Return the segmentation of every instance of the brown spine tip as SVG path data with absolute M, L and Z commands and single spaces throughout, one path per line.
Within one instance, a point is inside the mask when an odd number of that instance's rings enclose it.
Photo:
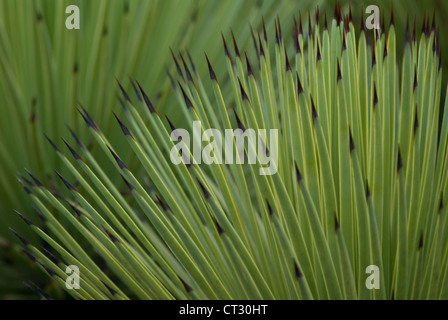
M 391 9 L 391 15 L 390 26 L 395 26 L 394 15 L 394 9 L 393 4 L 392 2 Z
M 238 115 L 237 114 L 237 113 L 234 108 L 233 112 L 234 111 L 235 116 L 238 128 L 242 130 L 243 131 L 245 131 L 245 127 L 242 122 Z
M 398 147 L 398 151 L 397 166 L 397 172 L 399 173 L 402 168 L 403 167 L 401 154 L 400 147 Z
M 68 190 L 72 191 L 76 191 L 76 189 L 61 175 L 56 169 L 55 172 L 59 178 L 67 188 Z
M 342 75 L 341 72 L 340 63 L 338 59 L 337 62 L 337 83 L 342 79 Z
M 113 243 L 119 243 L 119 240 L 110 232 L 106 230 L 106 233 L 110 239 Z
M 317 50 L 316 59 L 316 63 L 320 61 L 321 59 L 321 53 L 319 41 L 317 41 Z
M 210 193 L 204 185 L 198 180 L 198 183 L 205 198 L 207 201 L 211 196 L 211 194 Z
M 421 34 L 424 34 L 425 33 L 426 25 L 426 12 L 425 10 L 423 17 L 422 27 L 421 30 Z
M 312 98 L 313 97 L 310 97 L 311 101 L 312 113 L 313 125 L 315 122 L 315 120 L 318 116 L 317 110 L 316 110 L 314 102 Z
M 335 226 L 335 230 L 337 233 L 340 228 L 340 226 L 337 218 L 336 211 L 334 214 L 334 222 Z
M 131 102 L 131 101 L 128 94 L 127 93 L 117 78 L 116 77 L 116 81 L 119 86 L 120 89 L 125 100 L 129 102 L 130 104 Z
M 272 217 L 274 213 L 274 212 L 271 206 L 267 200 L 266 199 L 266 203 L 268 211 L 269 217 Z
M 71 153 L 75 160 L 81 160 L 82 162 L 82 158 L 79 155 L 70 145 L 64 138 L 61 138 Z
M 373 105 L 374 109 L 375 109 L 378 103 L 378 98 L 376 86 L 374 83 L 374 92 L 373 101 Z
M 88 127 L 92 128 L 94 131 L 99 132 L 100 132 L 100 130 L 98 126 L 96 124 L 93 119 L 84 107 L 79 103 L 79 108 L 77 108 L 78 111 L 81 115 L 86 123 Z
M 225 232 L 221 226 L 218 222 L 218 221 L 215 220 L 215 224 L 217 231 L 220 236 L 224 233 L 225 233 Z
M 167 116 L 166 114 L 165 117 L 172 131 L 176 130 L 175 126 L 173 124 Z
M 418 251 L 419 251 L 423 248 L 424 240 L 423 235 L 423 231 L 421 231 L 420 238 L 419 237 Z
M 132 137 L 132 135 L 126 125 L 124 125 L 124 124 L 120 119 L 115 113 L 116 112 L 113 112 L 114 116 L 119 124 L 122 131 L 124 135 Z
M 294 273 L 296 278 L 298 279 L 302 278 L 302 274 L 295 260 L 294 262 Z
M 26 169 L 24 169 L 27 173 L 32 179 L 34 181 L 35 185 L 39 187 L 43 187 L 43 185 L 31 172 Z
M 362 7 L 361 12 L 360 28 L 360 31 L 366 33 L 366 29 L 364 17 L 364 10 Z
M 366 191 L 365 193 L 366 197 L 366 201 L 368 201 L 371 195 L 369 187 L 368 181 L 366 181 Z
M 120 169 L 127 169 L 126 165 L 124 163 L 112 149 L 107 145 L 107 147 L 110 152 L 111 153 Z
M 355 146 L 351 130 L 350 126 L 349 129 L 349 143 L 350 155 L 355 148 Z
M 27 240 L 13 229 L 11 228 L 8 229 L 12 232 L 13 232 L 13 233 L 25 246 L 29 246 L 30 244 L 31 243 Z
M 23 248 L 22 247 L 22 251 L 32 262 L 37 263 L 38 263 L 38 261 L 36 257 L 30 252 L 27 250 Z
M 259 69 L 261 68 L 260 61 L 260 54 L 259 49 L 257 43 L 256 37 L 251 24 L 249 24 L 250 28 L 252 41 L 256 52 L 257 60 Z
M 208 57 L 206 53 L 204 53 L 205 55 L 208 66 L 209 71 L 210 79 L 214 81 L 217 81 L 216 75 L 213 68 L 212 67 Z
M 140 92 L 137 87 L 135 83 L 131 77 L 129 77 L 129 79 L 130 81 L 134 91 L 137 98 L 140 102 L 143 102 L 143 100 L 141 96 Z M 117 95 L 117 96 L 119 99 L 121 98 Z M 124 106 L 123 109 L 125 109 Z M 123 103 L 122 104 L 123 106 Z
M 258 34 L 258 39 L 260 51 L 259 52 L 259 57 L 264 56 L 265 56 L 263 45 L 261 39 L 259 32 Z
M 416 89 L 418 85 L 417 72 L 417 70 L 415 66 L 414 75 L 413 90 L 414 94 L 416 90 Z
M 300 184 L 303 179 L 303 178 L 299 169 L 296 163 L 295 167 L 297 182 Z
M 433 16 L 432 20 L 431 31 L 433 31 L 433 33 L 436 29 L 436 21 L 435 8 L 433 11 Z
M 405 36 L 405 44 L 409 44 L 410 46 L 411 40 L 409 25 L 409 15 L 407 15 L 406 23 Z
M 225 56 L 228 57 L 230 60 L 230 54 L 225 38 L 222 32 L 221 34 L 224 48 Z
M 31 221 L 22 214 L 16 210 L 12 210 L 29 226 L 35 225 L 31 222 Z
M 178 81 L 178 84 L 181 89 L 185 103 L 187 108 L 193 108 L 193 105 L 190 99 L 184 90 L 181 84 Z
M 186 292 L 189 293 L 193 291 L 193 290 L 187 283 L 182 280 L 183 279 L 179 277 L 179 279 L 184 287 Z
M 167 203 L 165 202 L 156 194 L 156 197 L 158 202 L 162 208 L 162 209 L 164 212 L 171 211 L 171 209 Z
M 418 113 L 418 109 L 416 105 L 415 114 L 414 123 L 413 134 L 414 139 L 415 137 L 419 126 Z
M 29 195 L 33 194 L 32 193 L 30 189 L 25 185 L 21 179 L 17 177 L 17 179 L 26 193 Z
M 254 77 L 254 74 L 250 63 L 246 52 L 245 55 L 247 70 L 247 76 L 250 77 L 250 76 Z
M 266 29 L 264 17 L 262 17 L 262 21 L 263 33 L 264 39 L 267 44 L 268 39 Z
M 293 18 L 294 22 L 294 26 L 293 31 L 294 29 L 293 35 L 294 39 L 294 43 L 296 54 L 300 52 L 300 46 L 298 37 L 299 37 L 297 21 L 295 17 Z
M 278 16 L 277 17 L 278 30 L 279 42 L 282 42 L 282 33 L 280 20 Z
M 301 93 L 303 93 L 304 90 L 303 89 L 298 73 L 296 73 L 297 83 L 297 96 L 299 97 Z
M 182 54 L 183 53 L 180 53 L 180 57 L 185 71 L 187 80 L 193 83 L 194 83 L 190 70 Z
M 57 147 L 51 139 L 44 133 L 45 138 L 46 138 L 52 147 L 56 152 L 60 153 L 59 149 Z
M 289 60 L 287 53 L 286 48 L 284 48 L 285 62 L 285 68 L 286 72 L 291 71 L 291 68 Z
M 241 82 L 238 76 L 238 79 L 241 95 L 243 101 L 247 100 L 249 103 L 249 99 L 247 94 L 243 87 Z
M 157 113 L 156 110 L 153 105 L 149 98 L 138 81 L 137 80 L 137 84 L 142 95 L 146 105 L 149 110 L 151 114 Z
M 325 11 L 324 16 L 324 31 L 328 30 L 328 28 L 327 15 Z
M 172 49 L 170 47 L 169 51 L 170 50 L 174 63 L 175 61 L 176 69 L 177 71 L 179 76 L 183 79 L 185 79 L 183 74 L 179 63 Z
M 312 27 L 310 13 L 308 10 L 308 35 L 310 39 L 312 36 Z
M 279 45 L 280 42 L 279 37 L 278 31 L 277 22 L 278 21 L 274 20 L 275 28 L 275 39 L 276 45 Z
M 319 7 L 317 4 L 315 12 L 315 24 L 318 25 L 319 23 L 319 19 L 320 21 L 319 16 Z
M 231 29 L 231 32 L 234 48 L 235 53 L 236 57 L 241 58 L 239 49 L 236 41 L 235 38 L 233 31 Z
M 134 190 L 135 190 L 134 184 L 133 186 L 121 173 L 120 175 L 122 179 L 125 183 L 128 188 L 131 192 Z
M 416 15 L 414 15 L 414 22 L 413 26 L 412 39 L 412 40 L 415 44 L 417 40 L 416 37 Z

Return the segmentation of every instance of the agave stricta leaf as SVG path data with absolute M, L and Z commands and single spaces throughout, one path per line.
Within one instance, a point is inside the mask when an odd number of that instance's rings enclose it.
M 276 42 L 260 38 L 254 49 L 260 64 L 259 71 L 252 68 L 250 52 L 244 52 L 245 63 L 232 33 L 235 53 L 230 52 L 223 34 L 224 50 L 221 60 L 227 61 L 230 95 L 223 94 L 223 81 L 213 67 L 219 62 L 207 57 L 202 63 L 208 68 L 210 77 L 201 77 L 180 57 L 176 96 L 179 101 L 178 112 L 184 116 L 189 131 L 193 121 L 201 121 L 201 134 L 212 126 L 222 132 L 226 129 L 279 129 L 279 152 L 276 174 L 260 175 L 261 164 L 239 165 L 213 164 L 173 165 L 169 155 L 174 145 L 169 131 L 182 126 L 162 122 L 158 112 L 149 112 L 144 100 L 124 101 L 127 119 L 116 117 L 129 147 L 128 151 L 142 170 L 126 165 L 121 149 L 95 126 L 90 116 L 83 112 L 91 134 L 104 154 L 94 154 L 84 147 L 80 156 L 66 143 L 75 160 L 71 161 L 54 145 L 68 173 L 79 181 L 79 190 L 71 188 L 64 198 L 57 197 L 32 175 L 33 183 L 27 186 L 31 200 L 46 219 L 51 235 L 29 224 L 66 262 L 78 264 L 87 277 L 87 284 L 79 294 L 79 298 L 157 298 L 168 299 L 243 298 L 266 299 L 276 298 L 375 299 L 448 298 L 448 216 L 442 199 L 448 198 L 448 99 L 441 108 L 442 80 L 438 53 L 432 50 L 437 29 L 425 29 L 416 45 L 405 41 L 403 60 L 398 66 L 395 24 L 375 35 L 370 48 L 364 30 L 357 35 L 351 14 L 344 19 L 337 5 L 334 19 L 322 31 L 310 21 L 307 47 L 302 32 L 295 32 L 295 40 L 282 34 L 279 18 L 275 22 Z M 120 281 L 112 282 L 59 220 L 66 220 L 93 247 Z M 29 242 L 24 242 L 28 249 L 55 278 L 63 270 Z M 367 266 L 376 265 L 381 273 L 379 290 L 369 290 L 365 284 Z M 194 156 L 195 149 L 182 136 L 182 157 Z M 113 176 L 121 177 L 129 190 L 128 196 L 121 193 Z M 232 149 L 246 154 L 257 147 L 250 138 L 243 150 Z M 101 167 L 108 161 L 114 168 L 107 172 Z M 205 83 L 211 85 L 214 96 L 207 92 Z M 145 187 L 145 179 L 150 180 L 151 191 Z M 265 139 L 264 149 L 272 144 Z M 69 181 L 60 175 L 66 185 Z

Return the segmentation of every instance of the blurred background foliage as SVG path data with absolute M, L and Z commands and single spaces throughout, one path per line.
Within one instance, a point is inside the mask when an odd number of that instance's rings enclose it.
M 17 172 L 28 168 L 47 184 L 57 186 L 50 176 L 54 169 L 65 172 L 44 137 L 43 132 L 57 142 L 60 136 L 67 136 L 66 123 L 86 142 L 90 138 L 75 107 L 80 103 L 86 108 L 110 140 L 120 141 L 123 137 L 113 118 L 112 111 L 121 112 L 116 96 L 118 88 L 114 78 L 119 79 L 127 90 L 131 89 L 128 76 L 138 80 L 153 101 L 159 114 L 168 114 L 175 124 L 179 123 L 180 115 L 167 72 L 174 75 L 177 71 L 170 51 L 171 47 L 179 63 L 190 56 L 200 73 L 206 77 L 208 71 L 204 56 L 205 51 L 212 62 L 220 55 L 224 54 L 221 38 L 221 31 L 230 43 L 232 29 L 241 52 L 253 45 L 250 24 L 255 32 L 260 31 L 263 17 L 270 37 L 274 37 L 274 18 L 278 16 L 282 24 L 284 37 L 291 37 L 293 17 L 299 17 L 299 10 L 306 26 L 308 11 L 319 7 L 323 24 L 323 13 L 333 14 L 335 1 L 289 0 L 109 0 L 0 0 L 0 222 L 0 297 L 7 298 L 33 297 L 29 288 L 23 283 L 29 280 L 47 289 L 55 298 L 63 296 L 34 265 L 26 260 L 8 227 L 12 227 L 27 238 L 34 238 L 12 210 L 17 209 L 36 220 L 21 188 L 16 180 Z M 390 19 L 390 9 L 393 2 L 398 39 L 403 39 L 408 15 L 412 25 L 415 15 L 418 33 L 421 29 L 424 12 L 432 17 L 434 11 L 440 28 L 443 65 L 447 63 L 447 40 L 443 35 L 448 29 L 447 21 L 443 18 L 448 12 L 448 0 L 423 1 L 417 0 L 384 1 L 364 0 L 360 1 L 340 1 L 344 13 L 348 14 L 350 4 L 356 26 L 361 24 L 361 12 L 369 5 L 378 5 L 385 14 L 386 25 Z M 79 6 L 81 14 L 81 30 L 66 30 L 65 25 L 65 7 L 73 4 Z M 215 64 L 214 67 L 225 93 L 225 79 L 220 78 L 226 71 L 226 65 Z

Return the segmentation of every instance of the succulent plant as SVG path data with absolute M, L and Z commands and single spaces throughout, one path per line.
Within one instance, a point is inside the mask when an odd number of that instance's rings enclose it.
M 252 42 L 248 23 L 256 29 L 261 21 L 257 18 L 263 15 L 269 28 L 275 16 L 283 17 L 291 11 L 310 6 L 314 1 L 251 1 L 143 0 L 60 0 L 55 4 L 53 0 L 0 0 L 0 102 L 2 113 L 0 121 L 0 220 L 0 298 L 6 298 L 29 292 L 23 284 L 23 280 L 32 280 L 42 287 L 43 275 L 25 260 L 8 226 L 13 228 L 31 241 L 38 241 L 35 236 L 12 212 L 13 208 L 33 219 L 37 218 L 16 182 L 17 172 L 26 168 L 38 174 L 43 182 L 52 187 L 55 183 L 52 175 L 54 168 L 64 174 L 68 172 L 47 143 L 42 132 L 56 138 L 65 133 L 65 124 L 69 124 L 90 147 L 89 137 L 82 128 L 82 121 L 73 105 L 82 102 L 108 136 L 115 141 L 120 141 L 120 134 L 114 126 L 115 120 L 110 110 L 117 104 L 114 77 L 124 80 L 129 74 L 138 79 L 143 86 L 150 88 L 160 113 L 167 113 L 176 121 L 175 99 L 170 93 L 170 83 L 166 73 L 166 67 L 171 73 L 176 67 L 171 61 L 170 46 L 175 53 L 182 49 L 187 60 L 186 46 L 192 59 L 202 57 L 205 49 L 212 60 L 221 54 L 221 49 L 210 40 L 218 36 L 220 31 L 232 29 L 239 36 L 241 48 L 247 48 Z M 79 5 L 81 25 L 79 30 L 67 30 L 65 26 L 66 8 L 70 5 Z M 197 71 L 203 74 L 207 73 L 207 65 L 200 64 Z M 245 12 L 245 19 L 241 19 L 237 12 Z M 125 81 L 125 88 L 130 89 L 130 83 Z M 217 71 L 225 70 L 225 65 L 221 68 L 217 67 Z
M 72 264 L 80 269 L 81 288 L 66 291 L 77 299 L 443 299 L 448 298 L 448 220 L 445 200 L 448 196 L 448 109 L 442 101 L 442 73 L 438 33 L 433 20 L 416 33 L 416 22 L 407 25 L 401 63 L 397 62 L 397 44 L 393 15 L 388 29 L 366 30 L 363 23 L 357 31 L 350 13 L 344 17 L 337 5 L 334 17 L 319 19 L 319 10 L 302 27 L 302 17 L 295 19 L 291 37 L 286 37 L 280 19 L 275 20 L 275 38 L 264 28 L 252 33 L 254 50 L 241 51 L 232 33 L 233 51 L 227 34 L 222 36 L 225 56 L 220 60 L 206 58 L 210 79 L 201 78 L 193 61 L 173 54 L 178 75 L 170 75 L 174 94 L 179 102 L 176 110 L 182 118 L 175 121 L 163 116 L 143 87 L 131 80 L 134 93 L 126 91 L 120 83 L 122 115 L 115 115 L 124 140 L 109 139 L 85 108 L 77 107 L 99 151 L 94 154 L 70 127 L 72 140 L 59 143 L 47 138 L 66 169 L 64 174 L 55 172 L 61 183 L 46 187 L 33 172 L 18 178 L 44 224 L 40 227 L 23 215 L 19 215 L 49 246 L 44 250 L 17 234 L 23 242 L 26 255 L 65 289 L 66 267 Z M 193 121 L 200 121 L 203 129 L 279 129 L 277 174 L 259 175 L 260 164 L 172 164 L 169 155 L 175 144 L 170 133 L 179 126 L 191 132 Z M 373 264 L 380 272 L 378 289 L 368 289 L 366 272 Z M 213 66 L 226 62 L 226 74 L 216 72 Z M 249 139 L 245 153 L 256 147 Z M 43 299 L 48 297 L 43 289 L 36 289 Z M 184 150 L 193 151 L 185 139 Z M 130 146 L 127 150 L 120 144 L 123 140 Z

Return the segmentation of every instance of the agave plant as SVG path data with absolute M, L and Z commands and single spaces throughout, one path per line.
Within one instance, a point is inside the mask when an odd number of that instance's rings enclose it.
M 313 1 L 233 1 L 124 0 L 110 1 L 66 0 L 62 1 L 44 0 L 0 0 L 0 102 L 2 113 L 0 123 L 0 204 L 0 298 L 4 293 L 11 294 L 23 287 L 21 277 L 30 278 L 35 277 L 27 265 L 20 262 L 20 252 L 13 244 L 14 238 L 7 228 L 12 227 L 32 240 L 38 240 L 11 212 L 15 207 L 31 218 L 35 217 L 30 207 L 25 205 L 26 200 L 16 183 L 15 174 L 24 167 L 40 174 L 43 183 L 54 185 L 51 174 L 55 168 L 65 174 L 65 168 L 46 142 L 42 131 L 53 137 L 63 135 L 66 123 L 79 133 L 81 138 L 89 139 L 82 129 L 82 119 L 76 116 L 76 111 L 72 106 L 81 101 L 109 137 L 115 141 L 120 133 L 112 126 L 115 122 L 110 109 L 115 102 L 114 77 L 124 79 L 129 75 L 136 77 L 142 85 L 152 89 L 159 112 L 171 114 L 173 121 L 177 120 L 175 112 L 170 106 L 175 104 L 175 99 L 169 94 L 170 85 L 165 68 L 175 71 L 175 65 L 171 63 L 170 46 L 174 53 L 182 49 L 186 59 L 202 57 L 204 49 L 213 60 L 221 53 L 219 46 L 215 46 L 211 39 L 222 30 L 232 29 L 239 37 L 241 46 L 245 48 L 252 43 L 249 24 L 256 28 L 260 22 L 257 17 L 264 16 L 267 26 L 273 25 L 273 17 L 277 15 L 282 17 L 290 11 L 308 7 Z M 81 25 L 79 30 L 69 30 L 65 29 L 66 9 L 68 5 L 77 5 L 80 10 Z M 207 73 L 207 65 L 200 64 L 197 71 L 203 74 Z M 242 20 L 236 12 L 245 12 L 246 18 Z M 217 71 L 225 70 L 225 65 L 221 68 L 217 67 Z M 190 52 L 183 51 L 188 45 Z M 85 140 L 89 147 L 90 141 Z
M 337 5 L 334 17 L 319 24 L 319 12 L 302 28 L 302 17 L 294 21 L 293 36 L 286 38 L 279 20 L 275 21 L 275 42 L 264 27 L 254 36 L 254 51 L 241 51 L 234 37 L 231 51 L 227 36 L 222 35 L 227 73 L 219 73 L 212 67 L 220 62 L 207 57 L 210 79 L 202 79 L 192 61 L 175 56 L 178 76 L 172 76 L 173 90 L 179 101 L 177 111 L 185 119 L 175 122 L 161 116 L 141 86 L 131 81 L 136 92 L 131 95 L 120 85 L 123 116 L 115 116 L 130 149 L 118 152 L 117 141 L 109 139 L 85 108 L 78 109 L 100 151 L 95 156 L 72 129 L 72 142 L 63 141 L 71 155 L 67 156 L 60 143 L 47 138 L 66 169 L 67 174 L 56 173 L 60 180 L 58 185 L 45 186 L 36 174 L 18 178 L 45 226 L 39 227 L 19 212 L 20 217 L 49 245 L 45 251 L 17 234 L 24 244 L 26 255 L 55 281 L 65 288 L 66 266 L 78 266 L 82 282 L 79 290 L 67 290 L 76 299 L 391 299 L 448 298 L 448 219 L 445 201 L 448 195 L 448 107 L 440 107 L 442 75 L 438 35 L 434 24 L 424 23 L 421 34 L 407 26 L 401 65 L 397 64 L 397 42 L 392 14 L 390 28 L 372 31 L 354 28 L 351 13 L 344 17 Z M 260 161 L 250 164 L 173 164 L 169 153 L 181 143 L 183 157 L 193 155 L 192 147 L 185 137 L 174 139 L 171 133 L 179 122 L 191 132 L 194 121 L 201 121 L 201 133 L 212 127 L 223 133 L 227 129 L 277 129 L 279 133 L 277 172 L 271 175 L 259 175 Z M 375 265 L 380 273 L 378 288 L 370 290 L 366 285 L 366 268 Z M 249 138 L 244 153 L 257 148 Z M 219 149 L 216 139 L 202 144 Z M 222 83 L 230 84 L 230 93 L 223 94 Z M 123 181 L 120 185 L 113 180 L 120 175 Z M 265 139 L 265 150 L 273 142 Z M 48 297 L 43 290 L 37 289 L 43 298 Z

